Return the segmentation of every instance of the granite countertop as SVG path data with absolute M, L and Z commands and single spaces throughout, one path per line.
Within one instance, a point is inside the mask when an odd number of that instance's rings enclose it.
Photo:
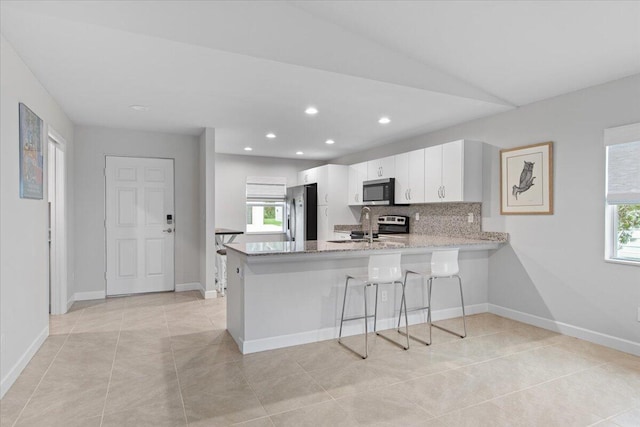
M 437 236 L 413 234 L 405 235 L 385 235 L 371 244 L 366 241 L 354 241 L 350 240 L 328 241 L 282 242 L 233 243 L 224 245 L 228 248 L 248 256 L 280 255 L 295 254 L 312 254 L 338 252 L 361 251 L 377 250 L 435 248 L 442 247 L 479 248 L 496 248 L 508 241 L 508 233 L 480 233 L 477 235 L 468 237 L 458 236 Z

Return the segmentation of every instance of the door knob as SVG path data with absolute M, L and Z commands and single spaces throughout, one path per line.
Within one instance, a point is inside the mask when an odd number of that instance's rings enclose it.
M 162 232 L 168 233 L 172 233 L 173 231 L 173 229 L 169 228 L 161 231 L 164 231 Z

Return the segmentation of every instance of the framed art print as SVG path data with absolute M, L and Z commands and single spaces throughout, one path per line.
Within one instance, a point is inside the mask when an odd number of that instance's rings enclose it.
M 43 121 L 24 104 L 19 103 L 19 135 L 20 187 L 20 198 L 33 199 L 43 199 L 43 148 L 44 126 Z
M 547 142 L 509 149 L 500 150 L 501 164 L 500 183 L 501 195 L 501 214 L 505 215 L 512 214 L 553 214 L 553 142 Z

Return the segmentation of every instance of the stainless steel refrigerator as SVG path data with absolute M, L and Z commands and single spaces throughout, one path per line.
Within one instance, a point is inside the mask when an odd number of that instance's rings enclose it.
M 287 239 L 290 241 L 302 242 L 310 240 L 317 240 L 317 184 L 310 184 L 301 186 L 291 187 L 287 189 Z

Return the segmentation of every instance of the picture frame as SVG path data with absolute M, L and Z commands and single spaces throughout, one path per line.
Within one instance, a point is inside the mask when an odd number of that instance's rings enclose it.
M 525 146 L 500 150 L 500 187 L 501 215 L 548 215 L 553 214 L 553 142 L 544 142 Z
M 42 200 L 43 198 L 43 157 L 44 125 L 43 120 L 34 113 L 24 103 L 19 103 L 19 163 L 20 177 L 19 181 L 20 189 L 20 198 Z

